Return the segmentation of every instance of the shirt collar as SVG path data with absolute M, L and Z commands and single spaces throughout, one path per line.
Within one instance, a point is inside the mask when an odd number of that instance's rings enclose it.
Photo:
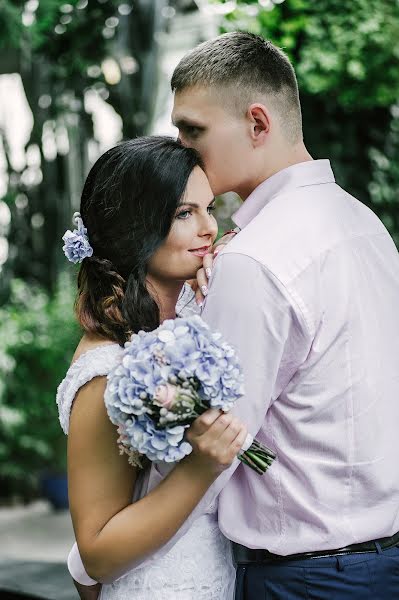
M 328 159 L 321 159 L 298 163 L 282 170 L 273 175 L 258 186 L 254 190 L 243 203 L 239 209 L 232 215 L 232 219 L 235 224 L 242 229 L 252 221 L 273 197 L 291 188 L 303 187 L 327 183 L 334 183 L 335 179 Z

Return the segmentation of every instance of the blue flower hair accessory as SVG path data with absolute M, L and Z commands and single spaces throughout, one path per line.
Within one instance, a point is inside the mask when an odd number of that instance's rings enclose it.
M 93 256 L 93 249 L 88 241 L 87 230 L 84 226 L 83 221 L 79 212 L 74 212 L 73 219 L 77 226 L 73 231 L 67 230 L 62 239 L 64 242 L 63 250 L 67 259 L 74 264 L 82 262 L 84 258 Z

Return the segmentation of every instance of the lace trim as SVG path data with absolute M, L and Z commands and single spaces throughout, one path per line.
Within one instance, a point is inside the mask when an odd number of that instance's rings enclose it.
M 70 414 L 73 402 L 79 389 L 94 378 L 98 376 L 106 376 L 117 363 L 123 349 L 117 343 L 109 343 L 91 349 L 82 354 L 69 368 L 64 379 L 58 387 L 56 397 L 58 407 L 60 424 L 65 434 L 68 435 Z
M 176 306 L 176 313 L 178 317 L 188 317 L 195 314 L 200 314 L 200 309 L 195 301 L 195 294 L 189 284 L 185 283 L 179 296 Z

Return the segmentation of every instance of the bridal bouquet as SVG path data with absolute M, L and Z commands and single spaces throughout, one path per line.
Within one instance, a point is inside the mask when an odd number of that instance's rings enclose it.
M 243 376 L 233 348 L 223 341 L 220 334 L 213 333 L 199 316 L 173 320 L 167 320 L 154 331 L 135 334 L 125 346 L 121 361 L 109 374 L 105 395 L 105 403 L 110 420 L 118 427 L 120 450 L 128 454 L 131 464 L 140 464 L 138 457 L 144 455 L 151 461 L 177 462 L 192 451 L 192 447 L 184 438 L 185 431 L 196 418 L 211 407 L 227 412 L 243 394 Z M 274 460 L 275 454 L 248 434 L 243 450 L 237 458 L 260 474 L 264 473 Z

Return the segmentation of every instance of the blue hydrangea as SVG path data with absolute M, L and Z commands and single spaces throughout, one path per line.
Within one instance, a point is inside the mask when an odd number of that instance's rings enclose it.
M 162 325 L 152 332 L 140 332 L 132 336 L 131 340 L 127 342 L 120 363 L 109 373 L 105 397 L 106 406 L 111 421 L 120 428 L 124 444 L 127 448 L 136 450 L 153 461 L 177 462 L 191 452 L 191 446 L 184 439 L 185 430 L 189 425 L 176 425 L 163 429 L 158 428 L 156 418 L 160 411 L 154 410 L 154 396 L 157 388 L 177 378 L 181 381 L 195 381 L 198 399 L 207 406 L 228 411 L 244 392 L 242 372 L 233 348 L 223 341 L 220 334 L 212 333 L 203 320 L 197 315 L 188 318 L 164 321 Z
M 192 451 L 192 447 L 189 443 L 184 441 L 185 426 L 176 426 L 169 429 L 157 429 L 152 421 L 147 418 L 140 417 L 136 419 L 129 419 L 124 423 L 123 432 L 128 438 L 132 447 L 152 461 L 176 462 L 182 459 Z

